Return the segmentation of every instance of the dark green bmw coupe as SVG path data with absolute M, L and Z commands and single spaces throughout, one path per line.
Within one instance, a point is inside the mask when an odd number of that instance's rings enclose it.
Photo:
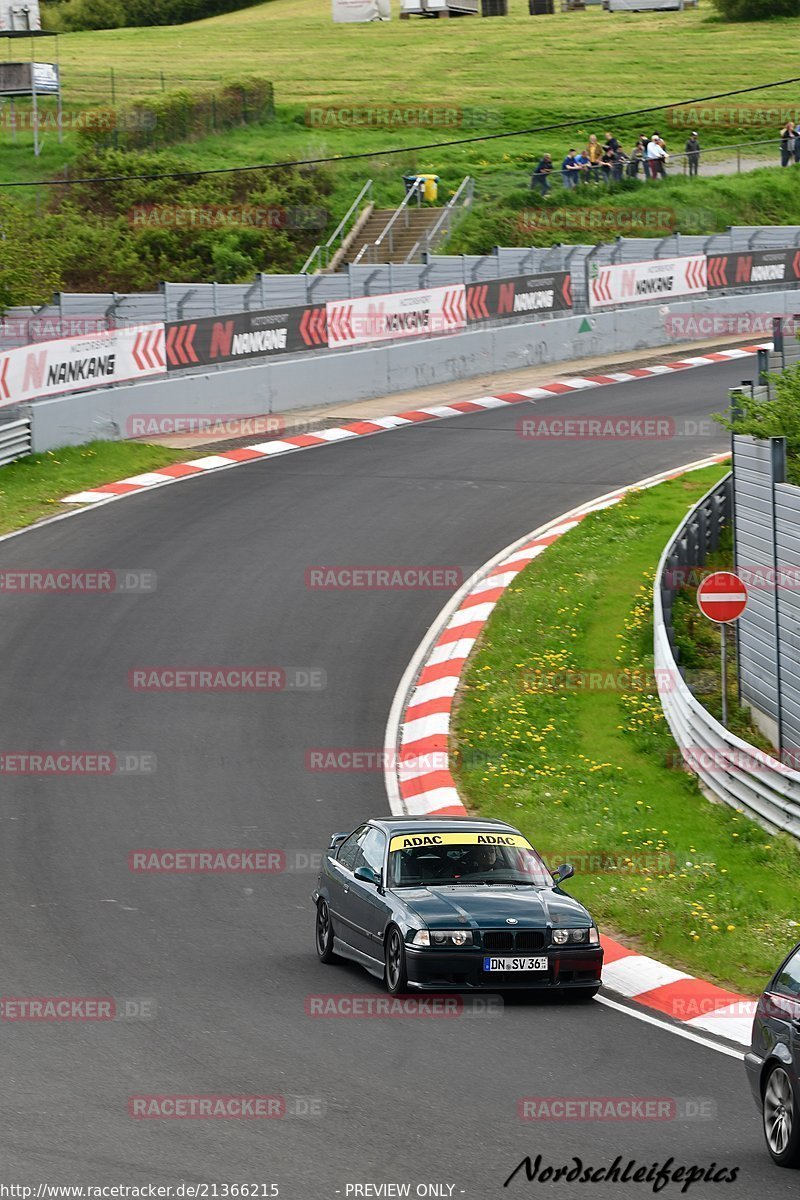
M 392 995 L 411 990 L 547 990 L 589 999 L 599 990 L 603 955 L 598 932 L 588 911 L 559 886 L 575 872 L 565 863 L 553 875 L 525 837 L 505 822 L 487 819 L 430 817 L 414 819 L 372 819 L 350 833 L 334 833 L 323 861 L 313 897 L 316 907 L 316 949 L 321 962 L 332 963 L 338 956 L 353 960 L 384 981 Z

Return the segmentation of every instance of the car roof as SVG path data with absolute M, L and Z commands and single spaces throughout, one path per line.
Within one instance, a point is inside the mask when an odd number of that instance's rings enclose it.
M 478 831 L 490 828 L 497 828 L 517 832 L 515 827 L 504 821 L 494 818 L 439 816 L 432 815 L 413 818 L 372 818 L 368 823 L 385 831 L 390 835 L 417 831 L 421 828 L 434 826 L 439 832 L 456 832 L 468 830 Z

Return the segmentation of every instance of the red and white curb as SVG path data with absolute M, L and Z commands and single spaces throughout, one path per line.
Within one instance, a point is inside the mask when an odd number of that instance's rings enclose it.
M 751 357 L 761 347 L 749 346 L 720 351 L 676 361 L 623 371 L 572 377 L 543 384 L 532 388 L 443 405 L 437 405 L 410 410 L 399 414 L 351 422 L 344 425 L 220 452 L 189 461 L 172 464 L 156 470 L 92 488 L 64 497 L 63 504 L 96 504 L 261 459 L 270 458 L 313 446 L 375 434 L 425 421 L 445 418 L 613 384 L 628 382 L 735 359 Z
M 443 609 L 413 659 L 397 691 L 387 727 L 385 784 L 394 816 L 454 816 L 467 814 L 449 767 L 448 746 L 454 699 L 469 657 L 499 598 L 525 567 L 564 534 L 577 526 L 587 515 L 615 505 L 630 491 L 649 488 L 694 470 L 725 461 L 729 455 L 716 455 L 671 471 L 664 472 L 605 495 L 550 522 L 505 549 L 471 577 Z M 748 1045 L 756 1002 L 691 976 L 627 948 L 612 939 L 600 935 L 605 952 L 603 982 L 606 989 L 677 1020 L 698 1033 L 710 1033 L 729 1041 Z

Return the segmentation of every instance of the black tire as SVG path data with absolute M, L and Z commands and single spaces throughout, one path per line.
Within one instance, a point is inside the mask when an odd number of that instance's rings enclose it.
M 333 931 L 329 908 L 325 900 L 320 898 L 317 907 L 315 930 L 315 939 L 318 958 L 323 963 L 328 964 L 336 961 L 337 957 L 333 951 Z
M 763 1127 L 768 1150 L 773 1160 L 777 1165 L 788 1168 L 800 1166 L 800 1109 L 796 1087 L 782 1064 L 776 1063 L 771 1067 L 765 1081 L 763 1099 Z
M 393 995 L 403 994 L 407 989 L 408 981 L 404 940 L 397 926 L 391 926 L 385 940 L 385 964 L 384 979 L 387 990 Z

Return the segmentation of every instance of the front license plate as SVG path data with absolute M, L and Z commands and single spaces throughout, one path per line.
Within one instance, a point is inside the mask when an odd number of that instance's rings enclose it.
M 548 969 L 548 957 L 488 957 L 483 958 L 483 968 L 485 972 L 521 972 L 544 971 Z

